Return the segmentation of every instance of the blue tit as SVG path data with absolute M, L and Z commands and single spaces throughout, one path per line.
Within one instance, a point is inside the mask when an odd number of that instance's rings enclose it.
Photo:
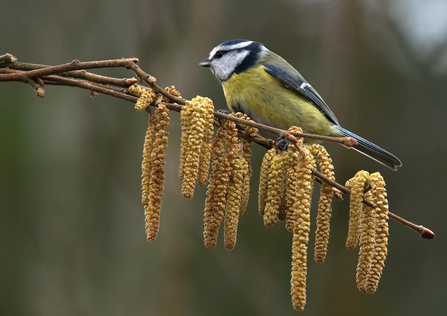
M 237 39 L 224 42 L 213 49 L 208 57 L 200 63 L 201 66 L 208 67 L 221 83 L 229 109 L 234 112 L 241 112 L 246 114 L 255 121 L 264 124 L 286 130 L 291 126 L 299 126 L 306 133 L 330 136 L 345 136 L 355 138 L 358 144 L 352 148 L 394 170 L 402 165 L 401 161 L 394 155 L 365 139 L 341 127 L 335 115 L 317 92 L 303 77 L 300 73 L 281 57 L 269 50 L 262 43 L 246 40 Z

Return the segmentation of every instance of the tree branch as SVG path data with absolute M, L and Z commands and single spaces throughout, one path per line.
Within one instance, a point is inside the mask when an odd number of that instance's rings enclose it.
M 77 60 L 62 65 L 52 66 L 18 62 L 16 57 L 10 54 L 0 55 L 0 82 L 17 81 L 30 84 L 38 96 L 43 97 L 45 92 L 42 87 L 46 84 L 53 85 L 60 85 L 76 87 L 88 90 L 94 93 L 105 94 L 134 103 L 139 99 L 128 92 L 127 88 L 138 81 L 134 78 L 122 79 L 94 74 L 86 71 L 85 69 L 116 68 L 121 67 L 132 70 L 140 80 L 146 82 L 156 94 L 161 94 L 173 102 L 165 104 L 169 110 L 180 112 L 186 100 L 174 96 L 156 84 L 156 79 L 137 66 L 138 58 L 127 58 L 86 62 L 81 62 Z M 252 121 L 248 121 L 215 111 L 214 115 L 219 118 L 233 121 L 239 124 L 251 126 L 267 132 L 273 133 L 281 137 L 291 134 L 295 136 L 338 143 L 348 146 L 353 146 L 346 137 L 333 137 L 286 131 Z M 430 239 L 436 237 L 433 232 L 421 225 L 415 224 L 389 211 L 389 217 L 418 232 L 423 238 Z M 312 172 L 320 182 L 324 181 L 344 193 L 350 196 L 350 190 L 344 186 L 326 177 L 317 170 L 312 168 Z M 256 135 L 251 140 L 267 148 L 272 147 L 273 141 Z M 374 207 L 370 202 L 363 200 L 365 204 Z

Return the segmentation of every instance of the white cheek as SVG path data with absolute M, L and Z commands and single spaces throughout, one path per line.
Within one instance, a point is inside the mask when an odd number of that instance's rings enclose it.
M 241 51 L 230 52 L 225 55 L 220 59 L 212 62 L 212 66 L 214 70 L 214 74 L 222 81 L 226 80 L 233 73 L 236 68 L 245 58 L 249 53 L 249 52 L 245 50 Z
M 215 75 L 221 80 L 226 80 L 231 74 L 234 70 L 236 66 L 233 61 L 225 56 L 214 66 Z

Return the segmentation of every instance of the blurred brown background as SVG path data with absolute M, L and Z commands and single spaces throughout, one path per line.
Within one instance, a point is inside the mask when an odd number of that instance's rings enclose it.
M 355 285 L 356 251 L 345 250 L 348 201 L 335 201 L 328 257 L 323 265 L 313 263 L 312 238 L 309 252 L 308 299 L 303 315 L 443 315 L 447 307 L 446 201 L 447 109 L 447 1 L 401 0 L 384 1 L 224 0 L 120 1 L 91 0 L 71 1 L 3 1 L 0 16 L 0 54 L 13 53 L 22 62 L 57 64 L 77 59 L 84 61 L 138 56 L 142 68 L 157 78 L 160 85 L 175 85 L 187 99 L 200 95 L 212 97 L 217 107 L 226 108 L 220 85 L 208 70 L 197 66 L 214 46 L 228 39 L 245 38 L 260 41 L 294 65 L 319 92 L 334 111 L 343 126 L 391 151 L 403 161 L 403 167 L 395 173 L 353 151 L 331 144 L 327 146 L 334 160 L 337 178 L 342 184 L 358 170 L 380 171 L 386 179 L 391 211 L 434 230 L 438 234 L 434 240 L 425 240 L 399 223 L 391 221 L 389 254 L 378 291 L 373 295 L 360 294 Z M 20 83 L 1 82 L 0 90 L 0 315 L 295 315 L 290 300 L 291 237 L 282 224 L 268 230 L 257 212 L 257 173 L 264 150 L 256 147 L 250 207 L 241 219 L 237 246 L 232 252 L 225 251 L 221 238 L 213 251 L 204 248 L 202 235 L 205 189 L 199 189 L 192 200 L 183 200 L 178 175 L 179 145 L 179 114 L 171 114 L 166 186 L 161 217 L 161 230 L 155 243 L 146 242 L 140 192 L 140 165 L 147 115 L 134 112 L 132 104 L 101 95 L 92 100 L 87 91 L 71 88 L 47 86 L 44 100 L 37 98 L 30 86 Z M 120 69 L 98 73 L 122 77 L 134 76 L 130 71 Z M 313 208 L 312 233 L 315 228 Z

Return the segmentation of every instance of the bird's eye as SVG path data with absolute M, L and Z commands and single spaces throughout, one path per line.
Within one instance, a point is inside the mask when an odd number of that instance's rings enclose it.
M 214 58 L 218 58 L 217 59 L 222 57 L 224 54 L 223 52 L 219 51 L 220 52 L 216 52 L 216 55 L 215 53 Z

